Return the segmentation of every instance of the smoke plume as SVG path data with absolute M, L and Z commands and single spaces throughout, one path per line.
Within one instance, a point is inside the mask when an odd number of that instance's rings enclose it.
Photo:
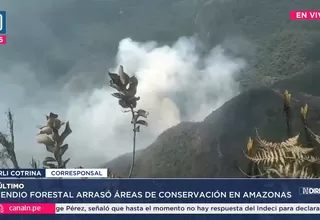
M 10 107 L 15 117 L 15 132 L 17 157 L 22 166 L 27 166 L 32 156 L 41 161 L 45 156 L 49 156 L 44 147 L 35 143 L 36 126 L 45 123 L 45 115 L 51 111 L 58 114 L 62 120 L 69 120 L 73 133 L 64 141 L 70 145 L 65 157 L 72 157 L 69 166 L 76 166 L 80 165 L 89 167 L 98 166 L 119 155 L 131 151 L 132 139 L 132 131 L 130 114 L 122 112 L 115 98 L 111 96 L 112 90 L 108 85 L 107 68 L 103 60 L 99 61 L 95 60 L 93 68 L 105 69 L 105 82 L 103 86 L 95 86 L 91 79 L 96 74 L 94 69 L 81 72 L 82 67 L 93 65 L 90 59 L 82 60 L 65 81 L 60 81 L 58 85 L 54 83 L 43 86 L 34 73 L 34 68 L 25 64 L 15 65 L 0 73 L 0 89 L 3 96 L 0 102 L 0 112 L 5 112 Z M 136 42 L 128 38 L 121 40 L 118 49 L 112 69 L 116 72 L 119 65 L 123 65 L 126 73 L 130 75 L 135 74 L 139 80 L 138 94 L 141 98 L 137 106 L 146 110 L 150 113 L 148 120 L 149 127 L 142 130 L 138 135 L 138 148 L 146 147 L 164 130 L 179 123 L 183 120 L 199 121 L 232 97 L 239 93 L 239 88 L 235 78 L 245 66 L 245 61 L 227 54 L 220 45 L 207 52 L 200 51 L 201 46 L 195 38 L 182 37 L 172 45 L 159 45 L 155 42 Z M 5 115 L 3 114 L 1 130 L 5 130 Z

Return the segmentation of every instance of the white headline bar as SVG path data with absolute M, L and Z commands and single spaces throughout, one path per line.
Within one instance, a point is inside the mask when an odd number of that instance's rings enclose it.
M 108 169 L 46 169 L 45 172 L 45 177 L 52 178 L 104 178 L 108 177 Z
M 56 214 L 320 214 L 320 203 L 314 204 L 269 204 L 271 203 L 263 204 L 221 204 L 171 204 L 164 203 L 160 204 L 129 204 L 123 203 L 121 204 L 56 204 Z

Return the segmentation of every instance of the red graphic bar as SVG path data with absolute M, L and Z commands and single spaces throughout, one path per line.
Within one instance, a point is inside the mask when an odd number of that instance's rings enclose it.
M 320 10 L 297 10 L 293 11 L 290 11 L 290 19 L 293 20 L 320 20 Z
M 55 214 L 55 209 L 56 211 L 55 204 L 35 203 L 30 203 L 26 204 L 22 203 L 4 203 L 0 204 L 0 214 Z
M 0 44 L 6 44 L 6 35 L 0 35 Z

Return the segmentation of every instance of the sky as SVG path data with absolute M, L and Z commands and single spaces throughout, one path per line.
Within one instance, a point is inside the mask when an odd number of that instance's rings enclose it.
M 226 45 L 218 44 L 204 50 L 202 42 L 192 29 L 184 32 L 172 33 L 170 39 L 165 36 L 184 20 L 183 16 L 172 23 L 164 17 L 161 21 L 164 26 L 155 30 L 154 26 L 140 30 L 134 25 L 123 26 L 129 22 L 140 21 L 141 15 L 137 14 L 130 1 L 93 1 L 61 0 L 52 1 L 31 0 L 27 2 L 20 0 L 4 0 L 1 6 L 7 13 L 7 45 L 1 45 L 0 54 L 0 89 L 2 96 L 0 100 L 0 113 L 3 112 L 0 125 L 0 130 L 6 133 L 7 129 L 5 112 L 10 108 L 14 115 L 16 150 L 18 161 L 22 167 L 28 167 L 32 157 L 41 162 L 46 156 L 51 156 L 44 146 L 36 143 L 37 126 L 45 123 L 45 115 L 51 112 L 57 113 L 62 121 L 69 121 L 73 133 L 64 141 L 70 145 L 65 157 L 70 157 L 69 166 L 96 167 L 120 155 L 131 151 L 132 129 L 130 114 L 124 113 L 111 93 L 115 92 L 109 85 L 108 70 L 117 72 L 119 65 L 123 65 L 125 72 L 131 76 L 136 75 L 139 81 L 137 96 L 141 97 L 137 108 L 145 109 L 150 113 L 148 119 L 149 127 L 143 127 L 138 135 L 138 149 L 146 147 L 153 142 L 162 131 L 183 121 L 199 121 L 240 92 L 237 77 L 247 64 L 246 60 L 234 57 L 225 51 Z M 237 49 L 238 36 L 225 41 L 230 46 Z M 154 10 L 158 7 L 145 0 L 140 0 L 139 3 Z M 162 37 L 157 37 L 159 30 L 161 29 Z M 163 30 L 169 30 L 164 35 Z

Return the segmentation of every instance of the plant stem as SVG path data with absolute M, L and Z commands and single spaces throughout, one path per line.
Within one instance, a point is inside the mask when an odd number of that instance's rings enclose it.
M 247 169 L 248 178 L 251 178 L 248 176 L 252 176 L 253 174 L 252 169 L 253 171 L 252 167 L 253 169 L 253 162 L 251 161 L 249 161 Z
M 9 148 L 9 150 L 7 147 L 8 153 L 13 164 L 15 169 L 20 169 L 18 163 L 15 152 L 15 148 L 14 133 L 14 123 L 12 114 L 10 110 L 9 108 L 8 114 L 9 126 L 10 131 L 11 141 Z
M 134 131 L 133 138 L 133 145 L 132 160 L 131 167 L 129 173 L 128 178 L 131 178 L 135 162 L 135 158 L 136 144 L 136 124 L 135 120 L 133 120 L 133 133 Z M 132 119 L 134 119 L 134 115 L 134 111 L 132 107 L 131 107 Z
M 302 120 L 304 127 L 305 134 L 307 145 L 307 147 L 311 148 L 313 147 L 312 143 L 312 139 L 309 132 L 308 133 L 307 127 L 308 129 L 308 124 L 307 119 L 302 118 Z M 318 169 L 316 164 L 314 162 L 312 165 L 312 173 L 315 175 L 319 174 L 318 173 Z M 312 156 L 316 156 L 314 152 L 313 151 Z
M 307 147 L 311 148 L 313 147 L 312 144 L 312 139 L 307 129 L 308 128 L 308 124 L 306 120 L 303 120 L 304 129 L 306 141 L 307 143 Z
M 292 117 L 291 106 L 289 105 L 285 105 L 284 108 L 286 118 L 287 132 L 287 137 L 290 138 L 292 137 L 292 129 L 291 125 L 292 127 L 291 122 Z
M 16 155 L 14 151 L 13 150 L 10 154 L 10 158 L 13 164 L 15 169 L 20 169 L 20 167 L 19 167 L 17 159 L 16 160 Z

